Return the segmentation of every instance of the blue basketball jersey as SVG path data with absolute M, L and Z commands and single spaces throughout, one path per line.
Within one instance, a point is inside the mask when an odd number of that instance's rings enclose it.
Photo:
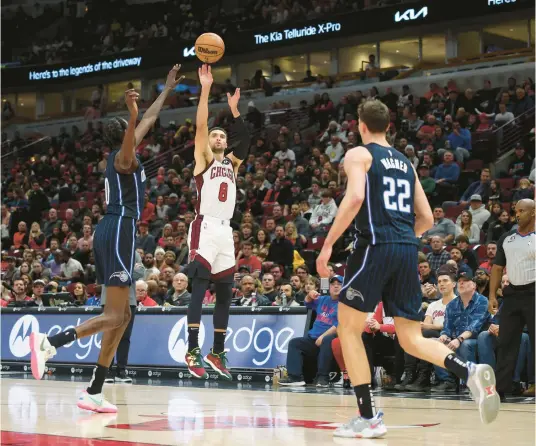
M 414 229 L 415 220 L 414 211 L 414 192 L 416 176 L 409 160 L 394 148 L 371 143 L 363 146 L 372 154 L 372 163 L 366 177 L 365 199 L 360 210 L 355 219 L 355 225 L 357 232 L 356 246 L 375 245 L 389 243 L 418 244 Z
M 146 179 L 145 172 L 141 162 L 138 157 L 138 168 L 133 174 L 121 174 L 115 169 L 114 162 L 116 156 L 120 150 L 115 150 L 109 155 L 105 175 L 105 198 L 107 205 L 107 214 L 112 214 L 131 218 L 138 220 L 144 207 L 144 199 Z

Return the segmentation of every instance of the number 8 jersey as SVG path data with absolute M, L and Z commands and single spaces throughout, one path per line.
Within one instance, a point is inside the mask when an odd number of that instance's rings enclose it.
M 232 162 L 229 158 L 225 158 L 220 162 L 214 158 L 207 166 L 203 172 L 195 176 L 198 197 L 197 200 L 196 211 L 197 215 L 202 215 L 224 220 L 231 220 L 233 215 L 236 203 L 236 187 L 235 176 Z
M 382 146 L 372 143 L 363 146 L 372 154 L 372 162 L 366 176 L 365 199 L 355 221 L 355 225 L 357 232 L 355 246 L 375 245 L 388 243 L 419 244 L 414 231 L 415 218 L 414 211 L 414 193 L 416 176 L 409 160 L 395 148 Z

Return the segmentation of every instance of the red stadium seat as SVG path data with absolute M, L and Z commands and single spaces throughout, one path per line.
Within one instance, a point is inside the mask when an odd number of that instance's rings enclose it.
M 515 184 L 515 180 L 512 178 L 500 178 L 496 180 L 501 186 L 501 189 L 506 190 L 504 189 L 509 190 L 513 189 Z
M 508 212 L 509 214 L 511 209 L 512 204 L 509 202 L 502 202 L 501 204 L 504 210 Z
M 344 276 L 346 265 L 347 264 L 344 264 L 338 263 L 334 265 L 334 270 L 335 274 L 339 275 Z
M 457 218 L 466 207 L 466 206 L 461 205 L 458 205 L 447 208 L 445 212 L 445 217 L 448 218 Z
M 66 287 L 67 291 L 68 292 L 72 294 L 74 292 L 74 288 L 76 284 L 77 283 L 71 283 Z
M 306 249 L 311 250 L 316 250 L 320 251 L 322 248 L 326 238 L 317 236 L 312 236 L 309 240 L 308 238 L 308 243 Z
M 483 262 L 486 258 L 487 249 L 487 245 L 483 244 L 479 244 L 481 245 L 476 245 L 473 249 L 476 255 L 479 262 L 479 263 Z
M 478 171 L 482 170 L 484 166 L 484 162 L 482 160 L 478 159 L 472 159 L 468 161 L 467 161 L 465 165 L 465 170 L 468 171 Z

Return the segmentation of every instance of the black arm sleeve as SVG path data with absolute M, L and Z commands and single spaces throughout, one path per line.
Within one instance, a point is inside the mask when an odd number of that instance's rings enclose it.
M 233 122 L 230 127 L 230 135 L 233 140 L 238 140 L 238 145 L 234 148 L 232 152 L 235 157 L 241 160 L 245 160 L 249 152 L 250 142 L 250 137 L 248 129 L 241 116 L 238 116 Z

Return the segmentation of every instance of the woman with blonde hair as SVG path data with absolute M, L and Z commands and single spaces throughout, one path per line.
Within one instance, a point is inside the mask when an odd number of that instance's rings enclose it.
M 164 267 L 166 266 L 164 260 L 165 254 L 165 250 L 161 247 L 160 246 L 156 248 L 154 255 L 155 267 L 160 270 Z
M 289 221 L 285 226 L 285 236 L 293 245 L 295 250 L 300 250 L 304 247 L 302 246 L 307 243 L 307 239 L 303 235 L 299 235 L 296 227 L 293 222 Z
M 31 229 L 29 235 L 29 247 L 32 249 L 37 249 L 41 250 L 46 248 L 46 239 L 45 234 L 41 230 L 39 222 L 32 222 Z
M 27 275 L 30 276 L 31 272 L 31 267 L 30 263 L 26 262 L 22 262 L 22 263 L 19 268 L 14 274 L 12 280 L 13 283 L 16 280 L 21 279 L 23 275 Z
M 469 240 L 469 244 L 476 244 L 480 242 L 480 230 L 477 224 L 472 222 L 472 214 L 467 211 L 462 211 L 459 221 L 456 226 L 456 236 L 465 235 Z

